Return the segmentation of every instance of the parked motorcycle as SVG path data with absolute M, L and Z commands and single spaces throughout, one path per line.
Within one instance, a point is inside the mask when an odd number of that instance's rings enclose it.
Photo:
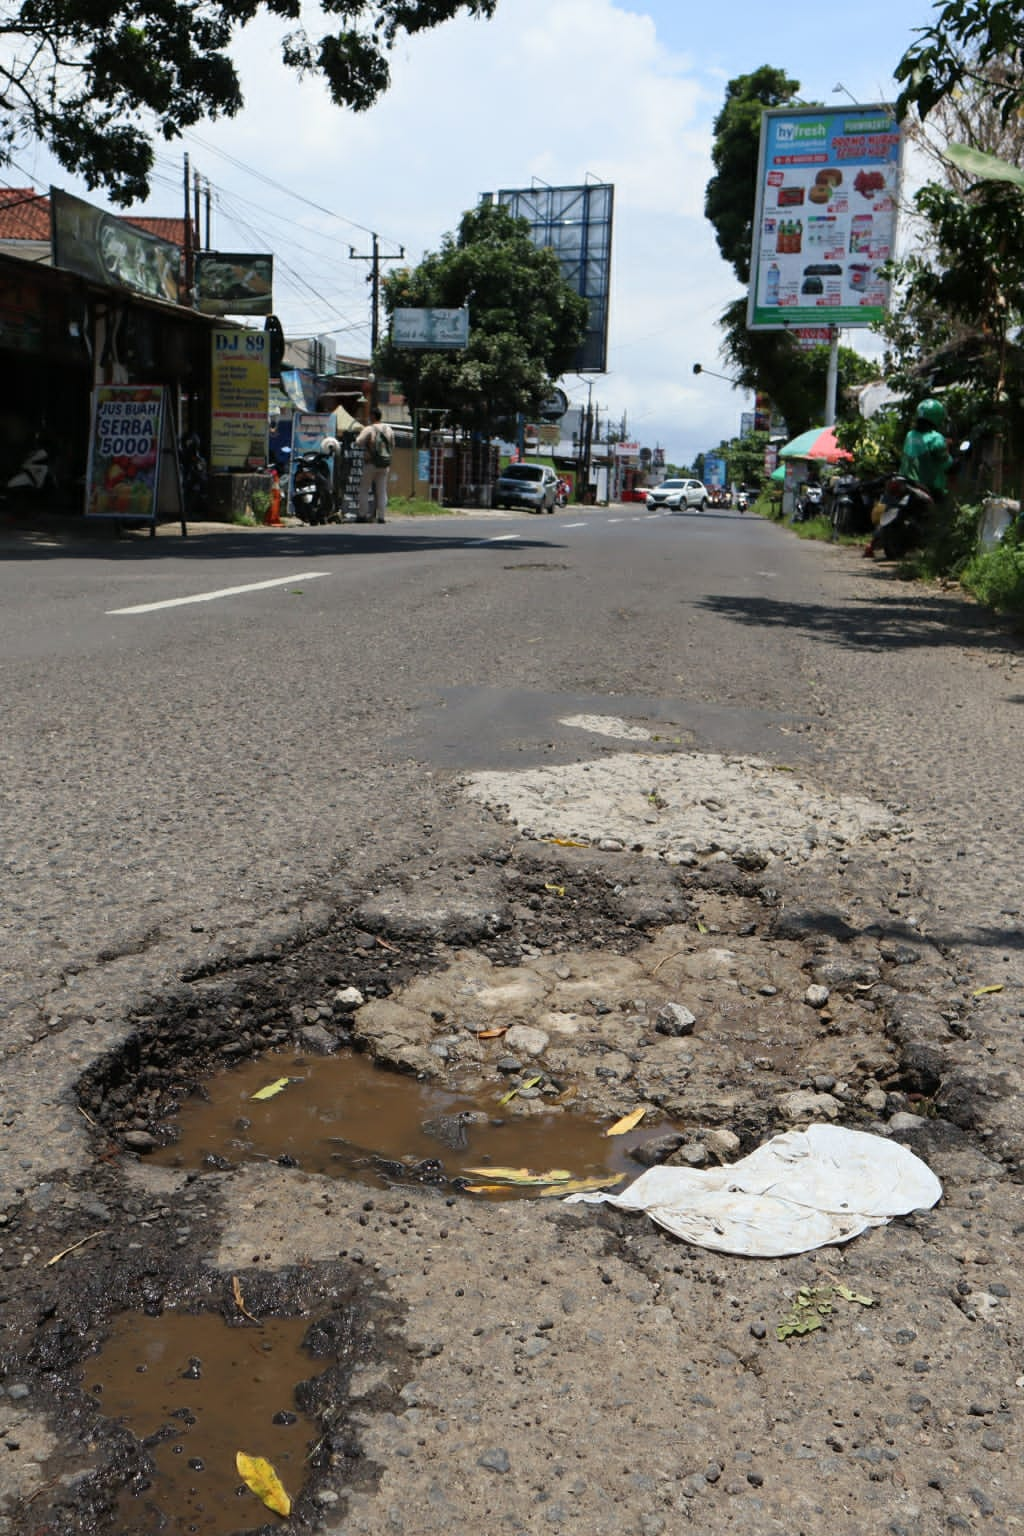
M 293 511 L 303 522 L 315 526 L 324 526 L 336 513 L 333 454 L 338 445 L 336 439 L 324 437 L 319 449 L 301 454 L 295 463 L 293 485 Z
M 208 465 L 201 451 L 200 439 L 196 432 L 190 432 L 180 441 L 179 458 L 183 504 L 183 517 L 190 521 L 200 520 L 207 508 L 208 486 Z
M 880 501 L 880 513 L 872 543 L 874 549 L 890 559 L 899 559 L 920 542 L 935 504 L 932 496 L 924 486 L 903 476 L 895 475 L 887 481 Z
M 796 506 L 792 519 L 794 523 L 807 521 L 819 515 L 822 511 L 823 499 L 823 493 L 822 486 L 817 481 L 807 481 L 800 489 Z

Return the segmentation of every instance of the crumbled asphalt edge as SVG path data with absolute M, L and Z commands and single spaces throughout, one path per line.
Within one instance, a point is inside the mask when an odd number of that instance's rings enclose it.
M 638 880 L 633 861 L 582 848 L 538 853 L 534 845 L 476 859 L 500 872 L 504 898 L 477 913 L 421 923 L 352 896 L 331 920 L 259 955 L 233 956 L 193 971 L 170 996 L 147 999 L 127 1022 L 131 1031 L 120 1048 L 95 1063 L 80 1079 L 80 1105 L 93 1123 L 98 1166 L 70 1182 L 53 1212 L 14 1211 L 5 1231 L 30 1226 L 37 1261 L 18 1272 L 18 1295 L 0 1278 L 5 1323 L 0 1336 L 0 1369 L 5 1380 L 27 1380 L 70 1446 L 93 1440 L 97 1470 L 18 1509 L 0 1528 L 14 1536 L 93 1536 L 111 1528 L 113 1490 L 141 1470 L 143 1451 L 127 1432 L 109 1423 L 76 1384 L 80 1362 L 101 1343 L 106 1319 L 122 1310 L 195 1305 L 216 1293 L 225 1316 L 234 1316 L 229 1277 L 197 1267 L 156 1239 L 126 1256 L 105 1232 L 90 1247 L 90 1263 L 67 1271 L 42 1269 L 45 1242 L 54 1253 L 81 1236 L 83 1198 L 99 1212 L 107 1199 L 121 1221 L 139 1218 L 153 1198 L 127 1189 L 119 1170 L 124 1130 L 135 1124 L 159 1134 L 182 1100 L 225 1064 L 288 1043 L 309 1023 L 326 1023 L 341 1046 L 351 1039 L 345 1022 L 324 1001 L 336 986 L 357 986 L 366 998 L 386 997 L 415 977 L 444 966 L 457 947 L 473 947 L 497 965 L 514 965 L 530 950 L 599 947 L 629 954 L 651 930 L 691 917 L 705 895 L 734 904 L 733 932 L 762 939 L 798 939 L 808 944 L 808 970 L 857 934 L 875 937 L 885 978 L 875 992 L 883 1029 L 896 1051 L 900 1069 L 884 1087 L 914 1093 L 926 1125 L 909 1140 L 918 1152 L 971 1139 L 975 1097 L 947 1049 L 971 1036 L 956 998 L 940 1012 L 906 982 L 923 954 L 937 954 L 914 929 L 897 921 L 852 928 L 826 883 L 816 890 L 804 870 L 799 877 L 799 905 L 762 874 L 727 862 L 687 871 L 650 864 Z M 367 1326 L 386 1307 L 365 1280 L 341 1263 L 269 1275 L 251 1267 L 240 1278 L 247 1304 L 289 1315 L 308 1312 L 339 1320 L 331 1327 L 350 1342 L 322 1382 L 332 1408 L 322 1455 L 296 1504 L 297 1528 L 311 1528 L 322 1515 L 312 1498 L 319 1487 L 355 1488 L 376 1478 L 345 1418 L 334 1414 L 354 1364 L 388 1358 L 393 1386 L 379 1393 L 383 1411 L 412 1370 L 407 1353 L 397 1348 L 402 1322 L 393 1306 L 385 1327 Z M 214 1249 L 222 1178 L 217 1174 L 189 1174 L 182 1190 L 161 1200 L 168 1223 L 189 1219 L 191 1252 Z M 620 1212 L 599 1212 L 608 1252 L 637 1265 Z M 779 1128 L 769 1108 L 733 1126 L 746 1152 Z M 201 1231 L 183 1201 L 189 1189 L 202 1188 L 210 1212 Z M 393 887 L 387 871 L 379 871 L 374 890 L 415 887 L 415 876 L 405 867 Z M 553 909 L 544 887 L 570 884 L 572 894 Z M 865 1118 L 851 1107 L 847 1122 Z M 1007 1153 L 1007 1173 L 1019 1171 Z
M 212 1248 L 218 1221 L 213 1213 L 200 1223 L 177 1196 L 162 1201 L 164 1216 L 155 1240 L 134 1251 L 105 1233 L 90 1247 L 90 1260 L 66 1280 L 56 1271 L 21 1272 L 17 1309 L 29 1326 L 12 1340 L 16 1325 L 8 1322 L 0 1349 L 0 1369 L 8 1380 L 30 1381 L 35 1406 L 47 1412 L 66 1449 L 53 1458 L 44 1492 L 17 1505 L 2 1526 L 14 1536 L 88 1536 L 120 1530 L 115 1508 L 123 1487 L 144 1489 L 153 1470 L 145 1446 L 128 1429 L 103 1416 L 102 1399 L 82 1389 L 86 1361 L 103 1347 L 110 1318 L 126 1310 L 155 1316 L 171 1305 L 179 1312 L 217 1313 L 231 1326 L 257 1329 L 240 1314 L 232 1296 L 231 1277 L 184 1258 L 167 1239 L 166 1228 L 187 1219 L 193 1231 L 189 1250 Z M 338 1263 L 261 1272 L 255 1265 L 239 1276 L 247 1309 L 257 1316 L 310 1317 L 302 1349 L 313 1360 L 330 1362 L 322 1372 L 303 1379 L 297 1360 L 295 1403 L 319 1425 L 307 1478 L 293 1505 L 291 1529 L 312 1530 L 323 1516 L 314 1495 L 327 1486 L 340 1496 L 376 1483 L 377 1469 L 364 1460 L 348 1414 L 349 1384 L 354 1368 L 386 1359 L 397 1391 L 409 1376 L 411 1363 L 399 1344 L 402 1320 L 398 1309 L 370 1292 L 370 1282 L 351 1267 Z M 113 1170 L 99 1181 L 121 1221 L 137 1221 L 155 1202 L 143 1193 L 128 1194 Z M 48 1240 L 58 1242 L 82 1222 L 73 1208 L 64 1235 L 59 1220 L 49 1226 Z M 277 1528 L 263 1523 L 260 1536 Z

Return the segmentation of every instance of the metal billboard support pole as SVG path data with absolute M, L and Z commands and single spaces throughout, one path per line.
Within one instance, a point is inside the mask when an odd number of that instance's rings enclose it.
M 826 428 L 834 425 L 836 418 L 838 374 L 839 327 L 830 327 L 830 346 L 827 376 L 824 422 Z

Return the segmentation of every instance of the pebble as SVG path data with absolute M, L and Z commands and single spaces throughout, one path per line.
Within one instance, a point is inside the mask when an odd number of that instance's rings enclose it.
M 692 1012 L 680 1004 L 668 1003 L 659 1010 L 655 1022 L 655 1029 L 660 1034 L 671 1037 L 682 1037 L 692 1034 L 697 1020 Z
M 1005 1441 L 1002 1435 L 992 1429 L 988 1429 L 982 1434 L 981 1443 L 984 1449 L 991 1452 L 1003 1452 L 1005 1449 Z
M 364 995 L 360 989 L 354 986 L 349 986 L 338 990 L 334 995 L 333 1004 L 336 1011 L 353 1011 L 363 1005 L 365 1000 Z
M 548 1048 L 549 1036 L 543 1031 L 531 1026 L 516 1024 L 507 1030 L 504 1040 L 505 1044 L 511 1052 L 535 1057 L 540 1055 Z
M 137 1151 L 146 1151 L 155 1149 L 158 1145 L 157 1138 L 147 1131 L 139 1130 L 132 1130 L 125 1132 L 122 1139 L 127 1148 Z
M 477 1464 L 485 1469 L 504 1474 L 510 1472 L 511 1464 L 509 1454 L 504 1448 L 494 1448 L 486 1451 L 477 1459 Z
M 827 987 L 819 984 L 811 984 L 804 993 L 804 1001 L 811 1007 L 817 1009 L 823 1008 L 828 1004 L 830 997 L 830 992 Z

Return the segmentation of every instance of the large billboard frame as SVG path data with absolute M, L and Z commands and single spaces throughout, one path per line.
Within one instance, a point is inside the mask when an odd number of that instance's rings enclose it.
M 889 286 L 878 270 L 894 253 L 902 164 L 903 136 L 893 107 L 885 103 L 771 108 L 762 113 L 746 327 L 751 330 L 785 330 L 798 326 L 867 327 L 883 319 L 889 304 Z
M 588 301 L 589 311 L 585 337 L 567 373 L 606 373 L 614 196 L 614 184 L 597 182 L 551 188 L 545 185 L 522 189 L 498 190 L 495 200 L 529 223 L 534 244 L 539 248 L 552 248 L 559 260 L 563 276 L 576 292 Z
M 171 304 L 180 304 L 182 296 L 180 247 L 53 186 L 49 193 L 53 265 L 95 282 Z

